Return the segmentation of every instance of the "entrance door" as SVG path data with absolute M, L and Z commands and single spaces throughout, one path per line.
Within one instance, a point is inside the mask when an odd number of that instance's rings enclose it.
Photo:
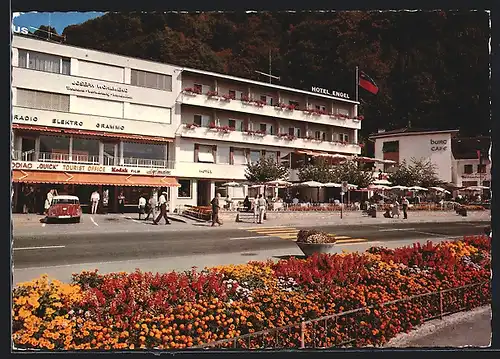
M 206 180 L 198 180 L 197 183 L 197 205 L 200 206 L 207 206 L 209 205 L 211 200 L 210 197 L 210 181 Z

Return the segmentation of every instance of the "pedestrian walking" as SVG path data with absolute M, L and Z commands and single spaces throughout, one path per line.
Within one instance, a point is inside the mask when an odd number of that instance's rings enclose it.
M 91 214 L 95 214 L 97 213 L 98 205 L 100 200 L 100 196 L 97 190 L 95 190 L 91 195 Z
M 263 223 L 266 207 L 266 200 L 264 199 L 262 194 L 260 194 L 258 199 L 257 202 L 259 210 L 258 215 L 259 213 L 259 222 L 257 223 L 261 224 Z
M 167 202 L 166 198 L 167 192 L 163 191 L 159 198 L 160 213 L 156 219 L 153 222 L 154 225 L 158 225 L 158 222 L 163 218 L 164 218 L 166 222 L 165 224 L 171 224 L 167 216 Z
M 212 208 L 212 222 L 211 226 L 215 226 L 215 224 L 216 222 L 219 226 L 223 224 L 221 220 L 219 219 L 220 201 L 220 197 L 221 197 L 220 193 L 217 193 L 215 197 L 213 198 L 211 202 Z
M 409 202 L 407 198 L 405 197 L 403 197 L 402 203 L 402 207 L 403 211 L 404 219 L 408 219 L 407 215 L 409 204 Z
M 123 191 L 122 191 L 118 197 L 119 212 L 122 214 L 124 213 L 124 207 L 126 198 L 125 197 Z
M 146 220 L 148 220 L 151 215 L 153 220 L 154 221 L 156 214 L 157 202 L 157 198 L 155 193 L 153 193 L 150 198 L 148 202 L 149 207 L 148 209 L 148 213 L 145 219 Z
M 259 196 L 255 195 L 253 203 L 254 216 L 253 220 L 255 224 L 256 222 L 257 224 L 259 215 L 258 197 Z
M 139 220 L 141 220 L 141 216 L 145 214 L 146 204 L 146 199 L 141 195 L 140 199 L 139 197 L 138 210 Z
M 44 210 L 45 208 L 45 213 L 46 215 L 51 205 L 54 195 L 54 191 L 52 188 L 47 194 L 45 202 Z
M 400 210 L 399 206 L 400 206 L 399 202 L 396 200 L 394 200 L 394 204 L 392 212 L 392 217 L 394 218 L 396 215 L 399 219 L 400 217 Z

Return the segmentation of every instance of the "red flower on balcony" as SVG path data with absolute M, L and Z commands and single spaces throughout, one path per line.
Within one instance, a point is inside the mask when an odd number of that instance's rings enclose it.
M 240 99 L 243 102 L 250 102 L 252 101 L 249 96 L 245 95 L 242 95 Z
M 324 110 L 314 110 L 313 114 L 316 115 L 328 115 L 328 112 Z
M 246 133 L 244 134 L 251 135 L 255 135 L 262 136 L 266 135 L 266 132 L 264 131 L 259 130 L 255 131 L 247 129 L 247 130 L 243 131 Z
M 277 136 L 280 138 L 284 138 L 286 140 L 291 141 L 296 139 L 297 138 L 293 135 L 291 135 L 287 133 L 279 133 Z
M 194 129 L 200 127 L 196 124 L 194 123 L 188 123 L 190 124 L 186 124 L 185 127 L 185 128 L 190 129 Z
M 209 122 L 209 128 L 211 129 L 215 129 L 217 127 L 215 123 L 211 122 L 210 124 Z
M 274 106 L 277 109 L 283 109 L 287 108 L 288 105 L 284 103 L 279 103 Z
M 184 93 L 195 94 L 193 95 L 201 94 L 201 90 L 194 88 L 188 87 L 190 88 L 184 88 L 183 91 Z
M 226 94 L 222 95 L 222 98 L 226 101 L 230 101 L 235 99 L 235 96 L 231 94 Z
M 357 115 L 357 119 L 360 121 L 363 121 L 364 120 L 364 116 L 363 115 L 359 115 L 358 117 Z
M 296 109 L 296 106 L 292 104 L 288 105 L 286 105 L 286 110 L 292 111 Z
M 206 94 L 207 97 L 214 97 L 218 96 L 218 92 L 216 91 L 208 91 Z
M 266 102 L 261 100 L 256 100 L 252 102 L 254 103 L 253 104 L 259 107 L 264 107 L 262 106 L 266 105 Z

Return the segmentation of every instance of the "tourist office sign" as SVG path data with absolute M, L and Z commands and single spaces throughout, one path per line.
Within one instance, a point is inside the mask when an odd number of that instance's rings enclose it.
M 43 162 L 12 161 L 12 169 L 15 170 L 40 171 L 54 171 L 69 172 L 92 173 L 119 174 L 137 175 L 160 176 L 176 176 L 173 169 L 150 168 L 115 166 L 109 166 L 86 164 L 53 163 Z

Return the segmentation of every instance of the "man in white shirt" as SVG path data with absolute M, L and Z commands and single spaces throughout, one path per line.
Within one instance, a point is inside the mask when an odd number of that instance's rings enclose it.
M 403 197 L 402 204 L 404 219 L 408 219 L 407 215 L 409 204 L 409 202 L 407 198 L 405 197 Z
M 146 200 L 141 194 L 141 197 L 139 199 L 138 209 L 139 215 L 139 220 L 141 220 L 141 217 L 144 213 L 145 215 Z
M 166 206 L 167 202 L 166 197 L 167 194 L 164 190 L 159 198 L 160 213 L 158 216 L 153 222 L 154 225 L 158 225 L 159 220 L 161 220 L 161 218 L 164 218 L 166 222 L 165 224 L 171 224 L 167 216 L 167 210 Z
M 266 208 L 266 201 L 263 197 L 261 193 L 258 198 L 257 203 L 259 211 L 259 224 L 263 224 L 262 223 L 264 219 L 264 216 Z
M 91 194 L 91 212 L 92 214 L 96 214 L 97 213 L 98 205 L 100 198 L 99 192 L 95 191 Z

